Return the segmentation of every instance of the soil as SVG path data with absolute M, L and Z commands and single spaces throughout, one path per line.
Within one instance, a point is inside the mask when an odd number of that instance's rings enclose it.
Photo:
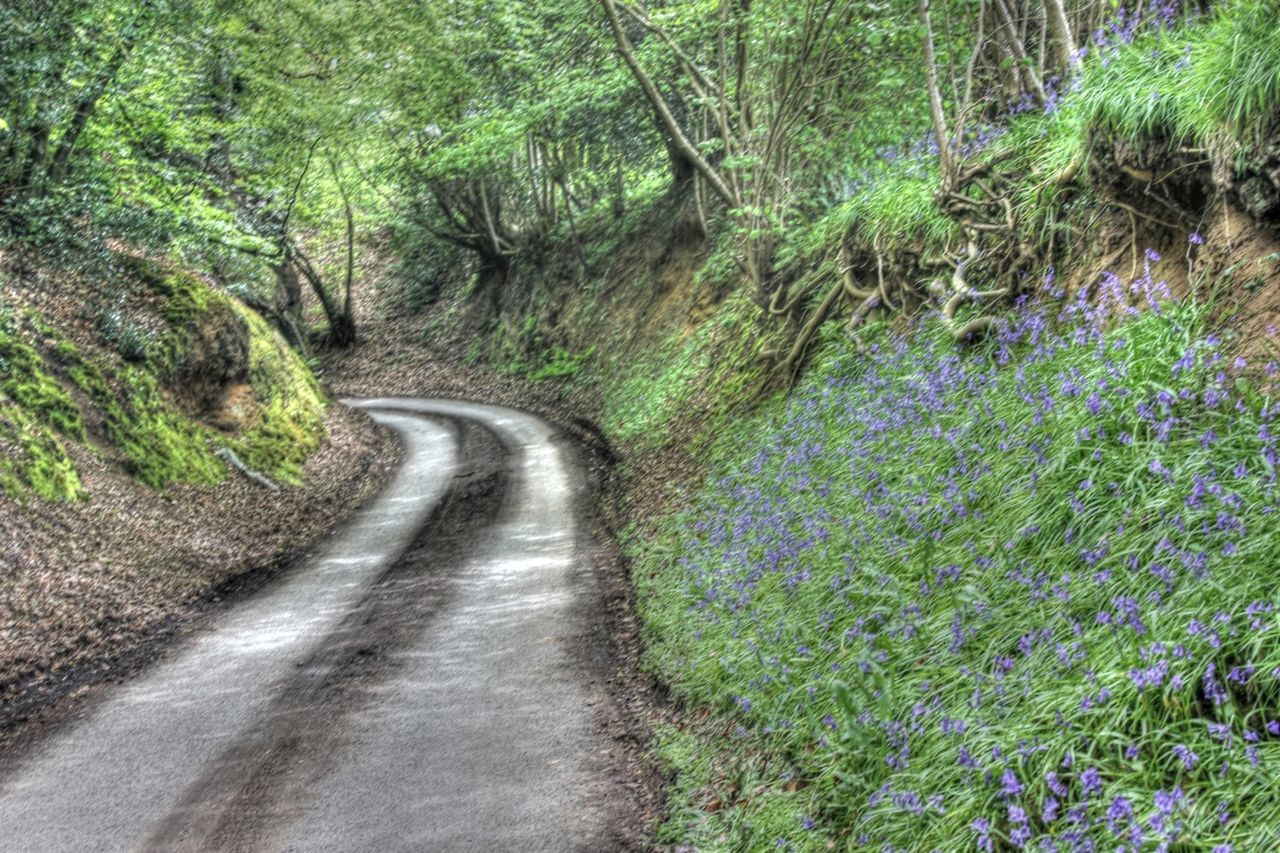
M 1205 233 L 1205 245 L 1217 247 L 1211 262 L 1209 281 L 1217 301 L 1216 307 L 1225 328 L 1233 332 L 1228 344 L 1234 352 L 1247 360 L 1251 374 L 1266 376 L 1264 365 L 1272 361 L 1280 362 L 1280 337 L 1276 334 L 1280 321 L 1280 229 L 1261 227 L 1250 217 L 1229 207 L 1212 216 Z M 1273 383 L 1275 378 L 1267 378 L 1267 384 Z

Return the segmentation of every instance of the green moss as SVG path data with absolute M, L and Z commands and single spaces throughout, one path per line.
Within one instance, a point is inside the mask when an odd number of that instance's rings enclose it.
M 174 326 L 191 325 L 208 310 L 212 301 L 228 298 L 210 288 L 202 281 L 188 272 L 166 268 L 153 261 L 131 257 L 126 262 L 132 275 L 154 293 L 165 298 L 165 304 L 161 311 L 163 318 Z
M 60 339 L 53 348 L 62 371 L 103 415 L 106 440 L 119 448 L 124 457 L 126 471 L 149 486 L 160 488 L 175 482 L 214 483 L 225 478 L 225 469 L 211 451 L 212 432 L 175 411 L 162 396 L 156 375 L 145 366 L 127 365 L 110 372 L 94 362 L 87 360 L 72 343 Z
M 231 305 L 248 326 L 250 339 L 250 380 L 262 414 L 259 423 L 245 432 L 236 441 L 228 442 L 250 467 L 278 480 L 295 484 L 301 481 L 303 466 L 310 454 L 319 448 L 324 438 L 323 415 L 326 403 L 315 377 L 301 360 L 259 315 L 238 303 Z
M 81 413 L 64 388 L 45 368 L 44 360 L 34 345 L 24 339 L 15 322 L 11 320 L 0 325 L 0 389 L 10 400 L 30 413 L 41 422 L 66 436 L 82 440 L 84 436 L 84 427 Z
M 192 275 L 181 271 L 155 275 L 149 279 L 149 287 L 166 300 L 160 312 L 168 327 L 164 334 L 146 346 L 145 358 L 160 375 L 173 376 L 190 354 L 196 330 L 209 324 L 217 312 L 230 312 L 233 300 L 224 294 L 214 290 Z
M 32 495 L 43 500 L 77 500 L 86 496 L 63 439 L 83 440 L 85 431 L 81 412 L 57 378 L 48 370 L 43 356 L 29 337 L 48 328 L 35 314 L 24 315 L 22 324 L 6 311 L 0 319 L 0 442 L 8 448 L 9 455 L 0 459 L 0 490 L 13 499 L 24 500 Z
M 160 312 L 170 327 L 149 353 L 146 368 L 126 368 L 120 375 L 129 397 L 122 406 L 117 400 L 102 399 L 108 418 L 108 437 L 124 451 L 133 475 L 156 488 L 175 482 L 212 483 L 225 479 L 226 467 L 213 453 L 219 443 L 234 449 L 247 465 L 278 481 L 300 483 L 304 461 L 323 443 L 324 398 L 311 372 L 260 316 L 189 274 L 152 269 L 146 272 L 149 287 L 167 300 Z M 214 312 L 232 312 L 245 326 L 249 340 L 249 379 L 261 413 L 255 424 L 231 440 L 171 409 L 161 395 L 156 376 L 172 375 L 190 352 L 192 335 Z M 103 377 L 83 368 L 79 381 L 87 388 L 110 387 Z
M 221 443 L 231 447 L 252 467 L 282 482 L 299 483 L 306 458 L 323 442 L 324 396 L 309 369 L 258 315 L 188 274 L 167 272 L 149 261 L 129 260 L 129 272 L 166 300 L 160 310 L 169 328 L 148 345 L 143 362 L 107 365 L 88 357 L 36 314 L 24 315 L 20 323 L 8 312 L 0 313 L 0 441 L 9 451 L 0 461 L 0 490 L 16 499 L 73 500 L 86 496 L 67 450 L 67 442 L 87 442 L 85 418 L 71 393 L 77 389 L 102 417 L 102 439 L 119 450 L 128 473 L 155 489 L 175 483 L 213 484 L 227 479 L 227 468 L 214 452 Z M 231 440 L 182 413 L 162 390 L 190 354 L 193 335 L 213 320 L 213 312 L 234 312 L 234 322 L 242 322 L 249 339 L 249 374 L 261 415 L 251 427 Z
M 123 400 L 112 397 L 101 401 L 106 413 L 106 430 L 108 439 L 122 450 L 130 475 L 154 488 L 161 488 L 175 482 L 210 484 L 223 481 L 226 476 L 225 467 L 212 451 L 212 431 L 187 418 L 168 405 L 162 396 L 156 377 L 144 368 L 126 365 L 116 376 L 124 396 Z
M 0 441 L 13 449 L 13 455 L 0 459 L 0 490 L 14 500 L 25 501 L 30 494 L 47 501 L 66 501 L 83 499 L 87 496 L 65 445 L 53 431 L 21 405 L 0 393 Z

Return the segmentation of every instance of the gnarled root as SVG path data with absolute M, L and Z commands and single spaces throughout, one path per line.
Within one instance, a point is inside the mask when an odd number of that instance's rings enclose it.
M 950 293 L 943 306 L 942 317 L 944 325 L 955 341 L 963 343 L 974 343 L 984 338 L 996 325 L 998 318 L 994 315 L 981 315 L 962 324 L 956 320 L 956 312 L 965 304 L 1005 298 L 1011 294 L 1012 287 L 982 291 L 975 290 L 965 279 L 965 266 L 979 256 L 973 231 L 969 230 L 965 258 L 958 262 L 952 275 Z M 934 280 L 929 286 L 929 291 L 938 299 L 947 294 L 940 280 Z

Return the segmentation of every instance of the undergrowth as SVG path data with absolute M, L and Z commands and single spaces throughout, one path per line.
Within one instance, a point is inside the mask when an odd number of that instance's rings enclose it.
M 1000 161 L 1002 172 L 1017 178 L 1015 197 L 1021 222 L 1049 224 L 1060 207 L 1063 187 L 1054 180 L 1069 174 L 1077 184 L 1085 177 L 1092 135 L 1099 133 L 1130 140 L 1159 140 L 1243 163 L 1277 130 L 1280 111 L 1280 27 L 1276 26 L 1276 6 L 1268 0 L 1239 0 L 1221 5 L 1218 12 L 1173 24 L 1160 16 L 1120 18 L 1107 31 L 1096 34 L 1083 59 L 1081 76 L 1064 91 L 1051 93 L 1046 108 L 1017 110 L 1000 124 L 970 127 L 962 149 L 969 162 Z M 914 143 L 885 153 L 865 166 L 849 197 L 817 220 L 790 233 L 779 260 L 812 257 L 849 234 L 884 253 L 907 247 L 926 255 L 958 239 L 955 221 L 941 213 L 935 199 L 939 184 L 936 147 L 930 134 Z
M 715 447 L 714 473 L 688 512 L 666 518 L 659 536 L 632 549 L 652 663 L 691 706 L 712 709 L 709 719 L 663 735 L 660 751 L 680 770 L 664 838 L 709 849 L 989 849 L 996 847 L 1202 849 L 1231 842 L 1241 851 L 1275 848 L 1280 799 L 1273 782 L 1280 751 L 1280 627 L 1275 594 L 1278 410 L 1248 379 L 1278 368 L 1232 361 L 1202 323 L 1207 309 L 1193 299 L 1174 305 L 1144 276 L 1138 313 L 1115 278 L 1106 279 L 1098 306 L 1077 300 L 1024 306 L 980 354 L 959 353 L 931 318 L 907 335 L 885 334 L 866 355 L 833 341 L 799 390 L 758 417 L 734 422 Z
M 1274 122 L 1280 103 L 1280 36 L 1274 4 L 1263 0 L 1243 0 L 1221 6 L 1219 13 L 1207 21 L 1175 27 L 1158 27 L 1124 37 L 1119 43 L 1099 46 L 1094 61 L 1088 63 L 1077 97 L 1090 124 L 1132 138 L 1155 136 L 1204 145 L 1228 141 L 1245 149 L 1259 142 Z
M 531 309 L 519 326 L 514 328 L 500 327 L 491 340 L 477 337 L 473 360 L 479 362 L 486 359 L 499 370 L 535 382 L 546 380 L 574 380 L 589 365 L 597 349 L 593 346 L 580 351 L 571 351 L 549 340 L 540 327 L 535 309 Z
M 615 357 L 607 366 L 603 428 L 612 440 L 634 448 L 655 449 L 669 441 L 671 425 L 687 418 L 694 395 L 705 394 L 728 405 L 745 397 L 752 383 L 761 381 L 752 363 L 751 303 L 739 292 L 722 302 L 715 314 L 689 332 L 674 334 L 643 357 Z M 712 413 L 713 424 L 721 420 Z

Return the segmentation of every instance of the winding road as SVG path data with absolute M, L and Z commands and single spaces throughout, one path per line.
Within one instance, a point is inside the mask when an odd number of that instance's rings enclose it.
M 586 483 L 556 430 L 535 417 L 507 409 L 453 401 L 389 398 L 349 401 L 398 433 L 406 460 L 388 487 L 303 565 L 226 613 L 212 626 L 10 766 L 0 765 L 0 849 L 17 851 L 164 850 L 598 850 L 609 818 L 610 785 L 589 715 L 597 698 L 581 664 L 582 606 L 594 580 L 576 514 Z

